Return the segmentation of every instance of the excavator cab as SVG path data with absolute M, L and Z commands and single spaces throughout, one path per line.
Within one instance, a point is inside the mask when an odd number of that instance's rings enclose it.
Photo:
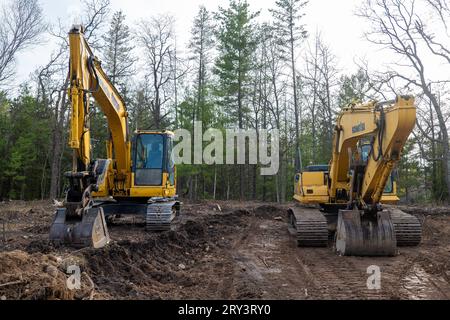
M 106 178 L 114 167 L 112 159 L 104 159 L 96 160 L 86 172 L 73 174 L 69 177 L 73 182 L 81 184 L 78 189 L 74 183 L 66 196 L 65 207 L 58 209 L 50 231 L 50 240 L 57 244 L 69 244 L 76 247 L 90 246 L 96 248 L 100 248 L 108 244 L 110 240 L 106 220 L 125 214 L 132 214 L 144 216 L 146 223 L 146 229 L 152 231 L 164 231 L 170 229 L 171 223 L 179 213 L 181 204 L 176 198 L 176 172 L 172 154 L 173 145 L 172 138 L 174 134 L 168 131 L 162 132 L 139 131 L 133 137 L 131 143 L 132 166 L 130 174 L 131 186 L 128 192 L 124 194 L 110 187 L 110 179 Z M 90 184 L 80 195 L 75 197 L 73 190 L 81 190 L 82 184 Z
M 151 187 L 158 186 L 174 186 L 175 182 L 175 168 L 172 153 L 172 135 L 170 134 L 158 132 L 145 132 L 141 131 L 136 134 L 133 140 L 132 147 L 133 145 L 133 161 L 132 172 L 134 175 L 134 187 L 140 187 L 147 186 Z M 164 179 L 167 184 L 162 184 Z

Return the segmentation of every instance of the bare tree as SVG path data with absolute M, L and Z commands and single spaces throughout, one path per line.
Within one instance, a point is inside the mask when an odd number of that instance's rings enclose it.
M 37 43 L 38 36 L 45 30 L 43 19 L 42 10 L 37 0 L 13 0 L 2 6 L 0 14 L 0 86 L 14 75 L 15 69 L 15 56 L 21 51 Z
M 392 64 L 386 78 L 386 84 L 391 80 L 401 79 L 406 86 L 420 90 L 429 100 L 436 115 L 441 137 L 440 142 L 442 149 L 442 164 L 448 195 L 450 195 L 450 152 L 448 131 L 446 125 L 446 119 L 440 103 L 430 85 L 431 80 L 427 74 L 426 53 L 421 45 L 423 40 L 433 53 L 445 59 L 448 58 L 446 48 L 433 41 L 433 37 L 426 33 L 426 29 L 417 12 L 417 0 L 367 0 L 357 14 L 371 23 L 371 30 L 365 34 L 368 41 L 392 51 L 402 59 L 402 63 Z M 427 1 L 432 4 L 443 3 L 436 1 Z
M 50 31 L 51 36 L 59 40 L 58 48 L 45 66 L 39 68 L 36 72 L 36 79 L 38 86 L 38 99 L 48 108 L 52 111 L 53 117 L 53 122 L 51 140 L 49 148 L 51 171 L 51 176 L 49 197 L 53 199 L 58 197 L 61 191 L 61 184 L 62 162 L 66 130 L 69 114 L 68 109 L 70 101 L 67 92 L 70 83 L 69 82 L 67 64 L 69 57 L 69 46 L 67 33 L 70 27 L 59 22 L 56 30 Z M 101 30 L 107 20 L 109 0 L 85 0 L 83 3 L 83 19 L 79 22 L 85 26 L 85 34 L 88 40 L 99 39 L 99 30 Z M 93 43 L 99 43 L 98 40 Z
M 426 23 L 424 23 L 420 16 L 416 15 L 414 18 L 415 22 L 415 29 L 422 39 L 426 44 L 429 50 L 435 55 L 443 59 L 446 63 L 450 64 L 450 48 L 447 43 L 450 41 L 450 37 L 448 35 L 445 39 L 439 40 L 434 33 L 430 31 Z M 436 3 L 432 0 L 427 0 L 433 7 L 438 14 L 444 25 L 447 29 L 446 19 L 450 19 L 450 10 L 448 7 L 444 7 L 439 10 L 435 9 Z M 440 4 L 442 6 L 445 4 Z M 447 10 L 447 13 L 444 11 Z M 449 5 L 445 3 L 447 6 Z
M 297 96 L 296 69 L 296 54 L 295 52 L 300 40 L 306 37 L 306 31 L 301 23 L 302 19 L 304 15 L 303 11 L 308 1 L 298 0 L 276 0 L 276 9 L 271 10 L 273 17 L 274 15 L 276 31 L 279 38 L 280 47 L 282 52 L 287 54 L 289 58 L 288 59 L 291 70 L 293 93 L 293 98 L 295 122 L 295 133 L 296 137 L 295 148 L 295 165 L 296 171 L 301 171 L 300 133 L 299 124 L 301 122 Z
M 101 30 L 102 32 L 110 10 L 110 0 L 82 0 L 83 12 L 82 21 L 80 21 L 84 27 L 85 36 L 89 41 L 90 46 L 95 49 L 98 50 L 102 49 L 101 42 Z
M 252 84 L 251 97 L 252 112 L 248 117 L 249 123 L 251 127 L 255 128 L 258 139 L 260 135 L 260 130 L 280 129 L 284 110 L 281 106 L 280 101 L 281 90 L 280 80 L 284 63 L 280 59 L 278 39 L 274 35 L 275 31 L 274 26 L 267 23 L 264 23 L 258 27 L 258 31 L 254 38 L 257 39 L 258 44 L 252 55 L 253 65 L 251 73 Z M 280 167 L 275 178 L 275 197 L 277 202 L 282 202 L 285 198 L 282 187 L 284 181 L 281 176 L 284 171 L 284 157 L 282 146 L 279 150 Z M 256 198 L 257 192 L 257 167 L 253 165 L 253 170 L 251 175 L 252 183 L 252 198 Z M 264 175 L 262 186 L 262 199 L 266 202 L 268 195 L 268 190 L 267 185 L 268 178 Z
M 314 48 L 309 48 L 305 62 L 306 70 L 302 75 L 305 93 L 304 98 L 309 110 L 311 119 L 311 137 L 312 141 L 311 156 L 312 163 L 316 163 L 319 159 L 316 157 L 321 156 L 327 158 L 329 157 L 328 153 L 331 148 L 331 144 L 333 132 L 333 124 L 335 112 L 334 107 L 334 89 L 338 83 L 337 73 L 338 74 L 336 58 L 331 49 L 322 39 L 320 34 L 317 34 L 314 40 Z M 317 152 L 320 148 L 321 153 Z M 317 140 L 321 137 L 321 141 Z
M 448 0 L 425 0 L 428 5 L 433 9 L 434 13 L 438 15 L 446 30 L 447 30 L 448 27 L 447 22 L 450 17 L 450 6 Z
M 172 16 L 166 15 L 159 15 L 146 20 L 142 20 L 138 25 L 137 39 L 143 47 L 145 51 L 145 57 L 148 67 L 148 74 L 152 89 L 151 111 L 153 118 L 152 128 L 161 129 L 163 122 L 170 113 L 164 111 L 164 106 L 171 98 L 171 81 L 174 77 L 174 71 L 172 67 L 172 58 L 175 52 L 175 41 L 173 29 L 174 20 Z
M 189 44 L 189 48 L 192 53 L 192 59 L 194 62 L 197 75 L 196 84 L 196 105 L 194 119 L 192 119 L 205 121 L 205 103 L 206 89 L 208 74 L 208 64 L 212 61 L 210 53 L 213 47 L 213 35 L 212 16 L 203 5 L 201 6 L 197 15 L 194 20 L 194 23 L 191 32 L 192 35 Z

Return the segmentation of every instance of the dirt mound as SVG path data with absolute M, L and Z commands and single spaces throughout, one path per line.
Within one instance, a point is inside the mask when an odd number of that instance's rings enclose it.
M 184 226 L 184 229 L 189 236 L 194 236 L 202 238 L 203 237 L 204 239 L 205 234 L 205 230 L 204 225 L 200 223 L 193 220 L 188 220 Z
M 214 237 L 209 237 L 203 221 L 188 220 L 176 230 L 157 234 L 150 234 L 144 241 L 117 241 L 106 247 L 99 250 L 87 249 L 80 252 L 86 263 L 83 270 L 91 275 L 95 284 L 102 287 L 103 291 L 101 298 L 116 297 L 124 297 L 160 299 L 173 297 L 174 291 L 182 287 L 190 287 L 196 285 L 201 285 L 201 274 L 195 270 L 195 266 L 200 264 L 204 253 L 214 246 Z
M 16 250 L 10 252 L 0 253 L 0 295 L 6 299 L 81 299 L 89 297 L 89 293 L 84 290 L 70 290 L 67 285 L 67 276 L 63 270 L 62 259 L 52 255 L 34 254 L 29 254 L 22 251 Z M 84 282 L 88 281 L 85 276 Z
M 42 253 L 47 254 L 52 252 L 56 249 L 58 249 L 48 240 L 33 240 L 26 246 L 25 251 L 29 253 Z
M 230 246 L 229 238 L 235 231 L 247 226 L 246 219 L 251 217 L 252 213 L 245 209 L 237 209 L 233 211 L 219 212 L 190 218 L 177 226 L 176 230 L 160 233 L 142 233 L 138 236 L 112 242 L 109 246 L 101 249 L 86 248 L 79 250 L 55 247 L 46 239 L 30 240 L 24 248 L 26 252 L 12 253 L 1 262 L 6 263 L 16 255 L 25 259 L 31 259 L 31 264 L 25 264 L 17 260 L 9 263 L 15 267 L 6 264 L 4 268 L 12 271 L 9 275 L 2 273 L 1 284 L 18 280 L 12 275 L 23 274 L 25 281 L 8 286 L 0 293 L 8 298 L 31 299 L 86 299 L 92 296 L 93 289 L 95 288 L 94 299 L 118 298 L 151 299 L 183 298 L 208 297 L 204 287 L 205 273 L 211 266 L 205 263 L 213 252 Z M 77 265 L 83 274 L 82 291 L 71 291 L 67 289 L 66 281 L 69 275 L 65 273 L 69 265 Z M 243 286 L 242 296 L 252 297 L 251 290 L 245 290 L 249 286 Z M 38 225 L 32 225 L 28 231 L 41 231 Z M 120 230 L 127 227 L 118 225 L 116 229 Z M 57 258 L 49 253 L 58 254 L 62 257 Z M 49 283 L 41 287 L 37 283 Z M 45 272 L 49 267 L 52 275 Z M 39 277 L 33 278 L 34 273 Z
M 257 217 L 263 218 L 267 218 L 284 217 L 286 214 L 286 210 L 283 209 L 278 206 L 272 205 L 262 205 L 254 209 L 254 212 Z

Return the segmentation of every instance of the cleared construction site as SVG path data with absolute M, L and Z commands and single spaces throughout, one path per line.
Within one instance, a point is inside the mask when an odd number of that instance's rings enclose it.
M 417 215 L 423 223 L 423 239 L 419 247 L 403 247 L 395 257 L 344 257 L 335 255 L 332 248 L 299 248 L 286 227 L 287 221 L 286 206 L 253 202 L 216 202 L 185 204 L 184 217 L 171 231 L 160 233 L 145 233 L 143 221 L 134 220 L 116 221 L 109 226 L 112 243 L 103 249 L 75 249 L 54 247 L 48 240 L 49 227 L 53 217 L 54 206 L 46 202 L 12 202 L 1 204 L 0 213 L 2 217 L 0 251 L 0 299 L 301 299 L 450 299 L 450 213 L 448 207 L 401 207 L 405 211 Z M 381 290 L 371 290 L 366 286 L 369 275 L 366 270 L 371 264 L 381 268 Z M 81 290 L 70 290 L 67 285 L 68 269 L 72 265 L 81 266 Z
M 0 8 L 0 300 L 354 300 L 450 300 L 450 109 L 448 32 L 449 4 L 440 0 L 366 0 L 359 4 L 329 2 L 331 17 L 323 17 L 323 3 L 298 0 L 279 0 L 264 4 L 264 11 L 254 10 L 246 0 L 230 0 L 211 9 L 199 6 L 189 35 L 177 25 L 175 15 L 152 12 L 159 2 L 138 5 L 107 0 L 81 0 L 79 8 L 70 0 L 58 7 L 48 0 L 5 0 Z M 186 1 L 186 9 L 168 1 L 178 15 L 184 15 L 197 3 Z M 304 18 L 317 15 L 327 35 L 323 37 L 317 24 Z M 30 74 L 27 79 L 16 78 L 18 65 Z M 136 19 L 127 25 L 125 11 Z M 32 49 L 41 48 L 45 54 L 36 54 Z M 353 27 L 361 22 L 361 33 Z

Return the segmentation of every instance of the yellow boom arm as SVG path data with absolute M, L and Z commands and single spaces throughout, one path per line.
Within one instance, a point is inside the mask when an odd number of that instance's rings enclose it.
M 91 94 L 95 98 L 106 117 L 111 134 L 112 141 L 109 142 L 108 157 L 115 160 L 115 167 L 117 171 L 116 180 L 125 180 L 130 170 L 131 159 L 130 158 L 130 143 L 128 137 L 127 117 L 128 115 L 123 101 L 117 90 L 110 81 L 102 69 L 99 60 L 93 55 L 89 46 L 84 37 L 82 26 L 74 26 L 69 34 L 70 54 L 70 86 L 69 93 L 71 98 L 72 108 L 69 146 L 74 150 L 76 158 L 86 166 L 91 162 L 91 149 L 89 123 L 89 98 Z M 74 161 L 74 172 L 78 171 L 76 161 Z
M 414 128 L 416 117 L 416 109 L 414 105 L 414 98 L 398 96 L 396 100 L 383 103 L 370 102 L 366 104 L 346 107 L 338 117 L 333 140 L 333 152 L 330 171 L 331 184 L 329 190 L 330 197 L 336 199 L 337 190 L 342 189 L 348 190 L 349 180 L 348 174 L 350 157 L 356 153 L 357 143 L 361 138 L 372 137 L 372 151 L 368 158 L 360 193 L 357 197 L 365 203 L 370 204 L 379 203 L 388 178 L 394 166 L 400 159 L 400 155 L 409 135 Z M 384 103 L 389 106 L 383 108 Z

